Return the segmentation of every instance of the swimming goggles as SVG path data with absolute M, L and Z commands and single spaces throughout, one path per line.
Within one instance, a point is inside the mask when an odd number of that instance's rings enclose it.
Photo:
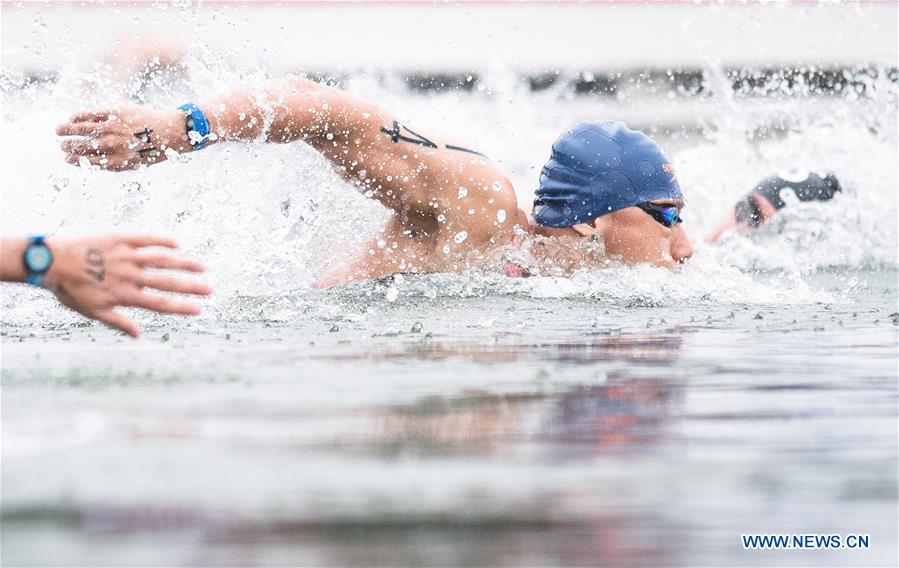
M 747 195 L 736 204 L 734 210 L 737 222 L 751 227 L 756 228 L 763 222 L 764 218 L 757 197 L 752 194 Z
M 655 220 L 661 224 L 669 228 L 683 221 L 679 214 L 678 207 L 671 205 L 662 205 L 646 202 L 634 205 L 639 208 L 651 216 Z

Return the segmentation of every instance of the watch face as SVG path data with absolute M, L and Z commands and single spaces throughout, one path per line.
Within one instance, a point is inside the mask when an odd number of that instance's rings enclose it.
M 48 269 L 52 260 L 52 255 L 49 248 L 45 245 L 32 245 L 27 249 L 25 257 L 26 262 L 29 269 L 34 272 L 42 272 Z

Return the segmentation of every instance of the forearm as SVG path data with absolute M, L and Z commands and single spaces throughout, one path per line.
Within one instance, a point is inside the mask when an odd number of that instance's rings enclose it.
M 26 239 L 22 238 L 3 238 L 0 247 L 0 280 L 7 282 L 25 282 L 25 273 L 23 261 L 23 255 L 27 245 Z

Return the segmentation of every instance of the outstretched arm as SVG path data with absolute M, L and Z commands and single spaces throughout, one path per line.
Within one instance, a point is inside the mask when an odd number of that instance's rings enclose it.
M 55 130 L 58 135 L 65 137 L 60 143 L 68 161 L 76 165 L 83 157 L 94 165 L 114 171 L 131 169 L 164 161 L 168 148 L 177 152 L 189 152 L 192 148 L 186 129 L 187 113 L 181 110 L 161 111 L 136 105 L 126 105 L 122 107 L 75 113 Z M 211 136 L 206 144 L 213 144 L 227 140 L 249 140 L 261 138 L 275 142 L 287 142 L 301 138 L 312 142 L 326 135 L 331 114 L 326 94 L 327 87 L 300 78 L 273 82 L 257 93 L 243 89 L 224 96 L 203 101 L 198 104 L 209 120 Z
M 204 269 L 199 262 L 163 253 L 140 251 L 143 247 L 158 247 L 176 248 L 175 243 L 168 238 L 152 236 L 107 236 L 101 237 L 72 239 L 52 238 L 45 240 L 54 258 L 42 285 L 54 293 L 61 303 L 87 317 L 101 321 L 134 337 L 138 337 L 139 329 L 135 322 L 114 310 L 120 306 L 137 307 L 168 314 L 197 315 L 201 309 L 196 305 L 144 293 L 143 289 L 149 289 L 195 295 L 207 295 L 212 292 L 210 286 L 147 271 L 153 268 L 200 272 Z M 25 238 L 3 238 L 0 259 L 0 276 L 4 282 L 24 282 L 26 277 L 23 258 L 27 243 Z
M 705 240 L 709 243 L 715 243 L 721 239 L 724 234 L 731 231 L 740 234 L 745 234 L 758 227 L 777 213 L 777 209 L 765 198 L 752 192 L 742 198 L 724 217 L 713 231 Z
M 400 214 L 407 225 L 424 224 L 444 212 L 448 218 L 460 207 L 457 201 L 460 186 L 496 188 L 498 182 L 505 189 L 509 182 L 494 166 L 471 150 L 417 134 L 400 124 L 388 113 L 368 102 L 357 100 L 341 90 L 300 78 L 289 78 L 271 82 L 259 91 L 242 89 L 222 97 L 196 102 L 209 120 L 211 134 L 208 145 L 230 140 L 263 140 L 279 143 L 303 140 L 312 146 L 331 162 L 339 173 L 356 184 L 369 195 Z M 79 113 L 57 128 L 57 134 L 67 137 L 60 143 L 69 162 L 76 163 L 84 157 L 91 163 L 112 170 L 130 169 L 164 160 L 167 147 L 179 152 L 191 151 L 185 127 L 186 114 L 182 111 L 156 111 L 135 105 L 119 109 Z M 472 201 L 482 195 L 493 204 L 498 196 L 473 191 L 464 209 L 468 210 Z M 499 207 L 514 208 L 514 192 L 507 191 L 513 198 Z M 491 206 L 485 215 L 492 219 L 495 214 Z

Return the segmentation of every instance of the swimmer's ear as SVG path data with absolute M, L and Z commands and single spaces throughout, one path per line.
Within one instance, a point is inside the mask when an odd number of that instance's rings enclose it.
M 595 229 L 593 225 L 584 223 L 579 223 L 570 227 L 582 236 L 587 237 L 594 233 Z

